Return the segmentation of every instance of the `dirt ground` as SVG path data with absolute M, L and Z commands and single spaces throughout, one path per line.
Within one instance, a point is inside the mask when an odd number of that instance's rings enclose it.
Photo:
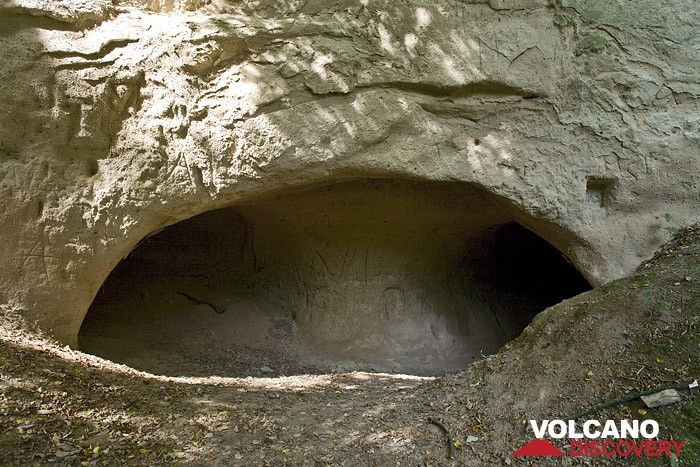
M 25 328 L 12 310 L 5 310 L 0 342 L 0 465 L 309 465 L 565 465 L 572 460 L 514 459 L 510 453 L 532 438 L 527 419 L 567 418 L 594 405 L 628 393 L 700 378 L 700 226 L 685 230 L 634 275 L 577 296 L 540 313 L 522 335 L 495 355 L 477 361 L 461 374 L 436 378 L 358 372 L 272 378 L 229 379 L 212 377 L 165 378 L 141 372 L 99 358 L 57 346 Z M 700 465 L 700 394 L 683 391 L 681 403 L 659 409 L 648 409 L 643 417 L 656 419 L 661 427 L 660 438 L 687 440 L 678 465 Z M 634 401 L 594 412 L 593 418 L 642 418 L 642 402 Z M 620 459 L 589 460 L 591 465 L 618 464 Z M 676 465 L 676 460 L 662 457 L 649 465 Z

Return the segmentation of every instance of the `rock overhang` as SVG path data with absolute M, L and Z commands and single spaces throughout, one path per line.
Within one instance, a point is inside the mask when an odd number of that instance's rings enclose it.
M 697 77 L 690 66 L 694 52 L 683 38 L 690 25 L 677 24 L 672 14 L 652 21 L 635 7 L 627 17 L 614 10 L 608 18 L 591 17 L 592 2 L 569 4 L 491 2 L 394 5 L 380 2 L 306 6 L 222 7 L 217 3 L 192 12 L 153 13 L 137 8 L 75 2 L 45 3 L 15 1 L 3 9 L 2 52 L 8 63 L 0 92 L 7 103 L 0 128 L 5 226 L 3 299 L 60 339 L 74 344 L 82 317 L 109 272 L 145 235 L 196 214 L 268 193 L 351 178 L 372 177 L 426 180 L 457 180 L 476 185 L 504 201 L 515 218 L 564 252 L 594 285 L 630 272 L 677 228 L 697 219 L 698 186 L 697 137 Z

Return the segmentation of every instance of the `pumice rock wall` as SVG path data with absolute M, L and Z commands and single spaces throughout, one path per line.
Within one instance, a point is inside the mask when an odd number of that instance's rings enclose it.
M 85 314 L 109 272 L 144 238 L 167 226 L 205 212 L 308 187 L 377 179 L 427 183 L 447 181 L 472 187 L 497 204 L 504 221 L 516 221 L 542 237 L 567 256 L 594 286 L 631 272 L 680 226 L 700 220 L 699 180 L 697 7 L 690 0 L 615 2 L 605 0 L 323 1 L 213 1 L 1 0 L 0 5 L 0 267 L 0 301 L 6 310 L 16 310 L 63 342 L 74 346 Z M 493 216 L 490 203 L 471 203 L 472 217 Z

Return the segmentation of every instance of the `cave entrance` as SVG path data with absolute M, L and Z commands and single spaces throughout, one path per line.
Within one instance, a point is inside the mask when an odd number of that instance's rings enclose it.
M 149 372 L 172 375 L 268 376 L 354 370 L 381 371 L 433 375 L 464 369 L 471 361 L 493 352 L 520 333 L 538 311 L 590 288 L 584 277 L 554 247 L 513 220 L 506 206 L 481 190 L 465 184 L 368 180 L 342 183 L 241 202 L 232 207 L 210 211 L 168 227 L 144 240 L 112 271 L 95 298 L 80 329 L 80 349 Z

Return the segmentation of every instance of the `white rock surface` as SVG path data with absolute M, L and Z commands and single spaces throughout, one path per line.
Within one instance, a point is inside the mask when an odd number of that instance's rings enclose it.
M 681 401 L 680 394 L 674 389 L 668 389 L 652 394 L 640 397 L 648 408 L 653 408 L 660 407 L 673 404 Z
M 478 187 L 500 199 L 511 217 L 539 234 L 568 256 L 594 285 L 630 273 L 679 227 L 700 220 L 697 9 L 691 0 L 615 2 L 605 0 L 519 1 L 274 1 L 222 2 L 158 0 L 142 2 L 7 0 L 0 2 L 0 216 L 2 227 L 0 297 L 5 309 L 16 309 L 64 342 L 75 345 L 79 326 L 99 287 L 116 264 L 147 234 L 196 214 L 281 190 L 353 178 L 379 177 L 400 179 L 461 181 Z

